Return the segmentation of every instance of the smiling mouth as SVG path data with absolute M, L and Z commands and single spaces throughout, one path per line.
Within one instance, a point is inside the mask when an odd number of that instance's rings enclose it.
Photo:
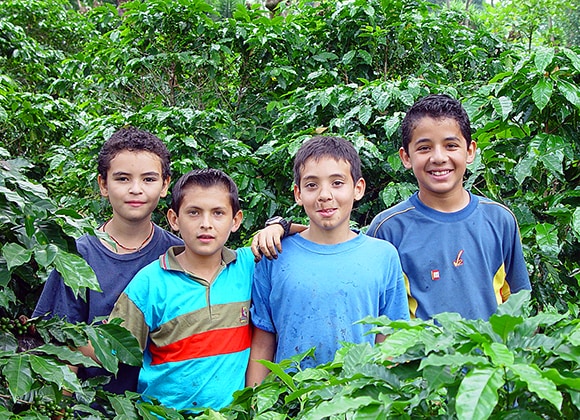
M 429 171 L 429 173 L 435 176 L 443 176 L 448 174 L 452 172 L 451 170 L 432 170 L 434 171 Z
M 334 208 L 328 208 L 324 209 L 318 210 L 319 213 L 323 215 L 331 215 L 337 210 Z

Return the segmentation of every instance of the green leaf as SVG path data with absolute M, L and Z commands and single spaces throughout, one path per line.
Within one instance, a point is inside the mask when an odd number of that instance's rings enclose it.
M 30 365 L 33 371 L 40 376 L 58 385 L 59 389 L 63 388 L 71 392 L 78 392 L 82 391 L 82 387 L 76 375 L 71 370 L 69 366 L 56 363 L 50 359 L 34 355 L 30 355 Z
M 542 223 L 540 224 L 536 224 L 535 228 L 536 234 L 536 241 L 542 252 L 557 259 L 560 249 L 558 236 L 558 232 L 554 225 L 547 223 Z
M 491 103 L 495 111 L 501 116 L 502 120 L 506 120 L 513 109 L 513 103 L 509 97 L 502 96 L 498 98 L 494 97 L 491 99 Z
M 133 366 L 141 366 L 143 355 L 138 341 L 125 327 L 111 323 L 104 324 L 101 324 L 95 327 L 98 331 L 99 335 L 106 338 L 118 358 L 124 363 Z
M 361 123 L 361 124 L 366 125 L 369 121 L 372 115 L 372 107 L 368 105 L 363 105 L 359 111 L 358 113 L 358 117 Z
M 279 397 L 282 392 L 281 388 L 273 387 L 269 387 L 262 389 L 257 394 L 255 398 L 256 410 L 258 413 L 262 413 L 266 411 L 271 409 L 277 402 Z
M 535 65 L 538 72 L 543 73 L 548 65 L 551 64 L 554 57 L 554 49 L 546 47 L 541 47 L 536 50 L 534 60 Z
M 2 247 L 2 253 L 6 261 L 9 270 L 27 263 L 30 261 L 32 254 L 32 250 L 25 248 L 18 244 L 14 243 L 8 243 Z
M 75 295 L 84 298 L 84 293 L 87 288 L 100 292 L 102 291 L 94 272 L 84 259 L 77 255 L 63 251 L 61 251 L 56 256 L 54 261 L 56 269 L 61 275 L 65 284 L 69 286 L 73 291 Z
M 580 107 L 580 95 L 578 87 L 570 83 L 563 80 L 558 80 L 557 85 L 558 89 L 565 97 L 568 101 L 577 107 Z
M 537 394 L 541 398 L 546 400 L 553 404 L 556 408 L 561 409 L 563 398 L 556 386 L 552 381 L 542 376 L 542 372 L 535 365 L 521 364 L 515 364 L 511 366 L 511 371 L 518 375 L 520 379 L 527 383 L 529 390 Z
M 503 384 L 502 373 L 504 369 L 498 368 L 486 368 L 484 369 L 475 369 L 467 374 L 459 387 L 456 402 L 456 408 L 458 419 L 481 420 L 488 419 L 498 402 L 498 390 Z
M 59 251 L 59 249 L 56 245 L 52 244 L 48 244 L 43 246 L 42 246 L 35 249 L 34 252 L 35 261 L 43 267 L 47 267 L 52 264 L 56 257 Z
M 99 367 L 100 365 L 90 358 L 84 355 L 79 351 L 72 350 L 66 346 L 58 346 L 51 344 L 47 343 L 34 349 L 35 352 L 39 352 L 45 354 L 54 356 L 59 359 L 67 362 L 72 365 L 82 365 L 86 367 Z
M 576 237 L 576 238 L 580 240 L 580 207 L 577 207 L 574 211 L 572 215 L 571 222 L 571 227 L 573 232 Z
M 505 341 L 507 340 L 509 333 L 513 331 L 516 327 L 524 322 L 524 317 L 516 317 L 509 315 L 503 315 L 493 314 L 489 320 L 493 330 L 495 332 Z
M 114 418 L 119 420 L 124 419 L 138 419 L 137 412 L 132 401 L 125 397 L 119 396 L 109 395 L 108 398 L 117 416 Z
M 514 363 L 514 356 L 511 350 L 507 346 L 502 343 L 493 342 L 491 343 L 483 343 L 482 346 L 485 354 L 490 357 L 491 360 L 494 365 L 503 367 L 510 366 Z
M 552 94 L 553 90 L 553 84 L 552 80 L 547 78 L 541 77 L 540 79 L 532 89 L 532 98 L 534 102 L 540 111 L 542 111 L 548 103 Z
M 573 51 L 569 49 L 564 47 L 565 48 L 562 48 L 563 53 L 569 58 L 573 66 L 576 70 L 576 71 L 580 73 L 580 56 L 576 53 Z
M 113 353 L 114 353 L 113 349 L 109 343 L 107 339 L 100 335 L 98 331 L 93 327 L 89 326 L 86 328 L 86 332 L 94 349 L 95 355 L 102 365 L 106 370 L 115 374 L 118 372 L 118 360 Z
M 29 360 L 29 355 L 20 353 L 11 356 L 2 370 L 2 372 L 8 383 L 8 388 L 12 397 L 13 401 L 27 393 L 32 389 L 33 381 Z
M 368 396 L 362 396 L 353 398 L 351 397 L 339 395 L 329 401 L 324 401 L 313 409 L 307 412 L 304 416 L 305 419 L 323 419 L 344 414 L 351 412 L 355 412 L 360 409 L 374 403 L 378 403 L 378 401 Z

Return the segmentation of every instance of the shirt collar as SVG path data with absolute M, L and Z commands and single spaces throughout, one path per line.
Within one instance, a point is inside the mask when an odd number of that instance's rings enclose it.
M 189 275 L 190 273 L 186 272 L 179 263 L 176 256 L 185 250 L 185 246 L 181 245 L 170 247 L 167 252 L 161 255 L 159 259 L 161 268 L 165 270 L 173 271 L 177 271 L 185 273 Z M 221 254 L 222 260 L 222 266 L 225 266 L 237 260 L 237 253 L 233 250 L 223 246 Z

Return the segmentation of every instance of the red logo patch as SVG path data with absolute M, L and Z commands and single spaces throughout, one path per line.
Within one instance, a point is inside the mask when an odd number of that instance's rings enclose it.
M 439 270 L 432 270 L 431 272 L 431 276 L 432 280 L 439 280 L 440 278 L 440 274 Z

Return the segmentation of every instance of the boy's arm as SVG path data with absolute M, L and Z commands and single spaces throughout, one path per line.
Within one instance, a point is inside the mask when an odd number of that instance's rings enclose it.
M 281 239 L 286 235 L 282 225 L 278 223 L 267 226 L 256 233 L 252 240 L 251 249 L 255 257 L 255 262 L 259 262 L 263 256 L 269 259 L 276 259 L 278 255 L 278 252 L 282 252 Z M 289 230 L 289 235 L 302 232 L 308 228 L 308 226 L 294 223 L 291 223 Z
M 250 354 L 250 358 L 246 374 L 246 386 L 253 386 L 261 384 L 268 374 L 270 370 L 256 360 L 266 360 L 273 361 L 276 348 L 276 339 L 275 334 L 254 327 Z

